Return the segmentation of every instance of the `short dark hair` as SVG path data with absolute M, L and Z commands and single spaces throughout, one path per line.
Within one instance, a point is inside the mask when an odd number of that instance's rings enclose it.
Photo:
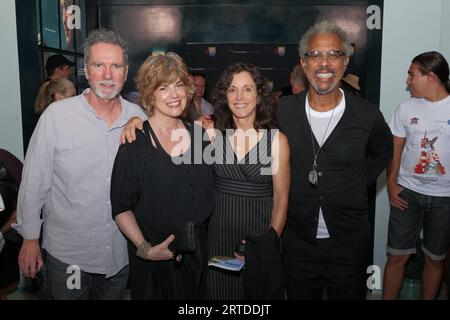
M 234 75 L 241 72 L 248 72 L 251 76 L 256 85 L 257 94 L 259 98 L 259 101 L 256 108 L 256 116 L 254 126 L 255 129 L 271 129 L 276 127 L 275 106 L 276 102 L 275 98 L 267 84 L 268 82 L 266 78 L 262 75 L 257 67 L 251 64 L 239 63 L 235 63 L 222 72 L 216 85 L 213 94 L 213 104 L 215 108 L 216 123 L 215 127 L 224 134 L 226 129 L 236 129 L 231 110 L 228 105 L 227 92 L 232 82 Z
M 47 71 L 48 77 L 50 77 L 54 74 L 56 69 L 64 66 L 67 65 L 71 67 L 75 65 L 75 63 L 66 58 L 64 55 L 59 54 L 55 54 L 48 57 L 45 67 Z
M 205 83 L 206 81 L 206 75 L 203 73 L 197 72 L 191 73 L 192 76 L 197 77 L 203 77 L 201 78 L 205 79 Z
M 425 52 L 416 56 L 412 61 L 413 64 L 417 64 L 420 71 L 423 75 L 425 75 L 431 72 L 435 74 L 443 84 L 448 92 L 450 93 L 449 65 L 448 63 L 441 53 L 434 51 Z

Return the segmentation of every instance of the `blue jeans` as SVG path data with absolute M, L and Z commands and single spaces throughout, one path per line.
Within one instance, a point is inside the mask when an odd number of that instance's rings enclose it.
M 395 255 L 416 254 L 416 243 L 423 225 L 423 243 L 422 248 L 424 253 L 431 259 L 437 261 L 441 261 L 445 259 L 448 247 L 450 223 L 450 197 L 438 197 L 426 195 L 405 188 L 398 195 L 408 203 L 408 208 L 401 210 L 391 206 L 389 222 L 388 239 L 388 244 L 387 249 L 388 253 Z
M 128 266 L 124 267 L 119 273 L 112 277 L 108 278 L 103 274 L 96 274 L 80 271 L 80 286 L 72 289 L 68 288 L 68 283 L 75 284 L 71 280 L 74 273 L 67 273 L 69 265 L 64 263 L 52 256 L 47 252 L 45 252 L 44 260 L 46 265 L 46 277 L 48 288 L 51 298 L 58 300 L 118 300 L 122 299 L 127 283 L 129 270 Z

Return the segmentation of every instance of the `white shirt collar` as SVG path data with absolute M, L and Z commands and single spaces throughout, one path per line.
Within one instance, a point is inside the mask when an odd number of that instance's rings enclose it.
M 319 118 L 328 118 L 332 115 L 333 109 L 330 110 L 325 112 L 320 112 L 315 110 L 310 107 L 308 99 L 308 95 L 307 94 L 305 101 L 305 110 L 308 115 L 310 113 L 312 117 Z M 334 115 L 340 114 L 340 113 L 344 112 L 346 104 L 345 95 L 343 90 L 339 88 L 342 94 L 342 97 L 339 103 L 334 109 Z

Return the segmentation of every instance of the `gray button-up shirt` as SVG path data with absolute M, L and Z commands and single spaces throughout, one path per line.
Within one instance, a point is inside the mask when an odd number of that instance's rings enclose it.
M 147 118 L 142 108 L 121 98 L 122 112 L 110 128 L 88 103 L 84 95 L 86 90 L 83 94 L 57 102 L 49 106 L 40 118 L 28 147 L 18 199 L 17 215 L 18 223 L 13 227 L 26 239 L 38 239 L 43 224 L 43 247 L 54 257 L 67 264 L 79 266 L 82 271 L 99 274 L 104 274 L 108 277 L 115 275 L 128 263 L 126 241 L 111 216 L 110 181 L 114 161 L 119 145 L 119 138 L 122 128 L 131 117 L 138 116 L 143 119 Z M 43 219 L 39 218 L 42 210 Z

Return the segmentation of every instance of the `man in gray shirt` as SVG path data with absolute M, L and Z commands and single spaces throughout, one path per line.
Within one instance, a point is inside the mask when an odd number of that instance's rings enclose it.
M 24 239 L 19 258 L 19 265 L 25 276 L 34 278 L 45 260 L 50 295 L 55 299 L 120 299 L 126 286 L 128 274 L 126 241 L 111 216 L 110 189 L 110 178 L 114 161 L 119 145 L 119 137 L 123 126 L 131 117 L 136 116 L 146 119 L 146 115 L 140 107 L 125 100 L 119 95 L 127 76 L 128 68 L 127 50 L 124 42 L 117 33 L 103 29 L 91 31 L 84 46 L 85 64 L 85 75 L 90 87 L 80 95 L 53 103 L 42 115 L 33 134 L 26 156 L 22 183 L 19 191 L 17 217 L 19 222 L 15 226 Z M 41 226 L 43 226 L 42 253 L 39 242 Z
M 210 115 L 214 114 L 214 108 L 208 101 L 203 98 L 205 93 L 206 83 L 206 75 L 199 73 L 193 75 L 194 79 L 194 86 L 195 90 L 193 98 L 191 102 L 188 106 L 187 116 L 190 121 L 201 120 L 202 117 L 206 115 Z

